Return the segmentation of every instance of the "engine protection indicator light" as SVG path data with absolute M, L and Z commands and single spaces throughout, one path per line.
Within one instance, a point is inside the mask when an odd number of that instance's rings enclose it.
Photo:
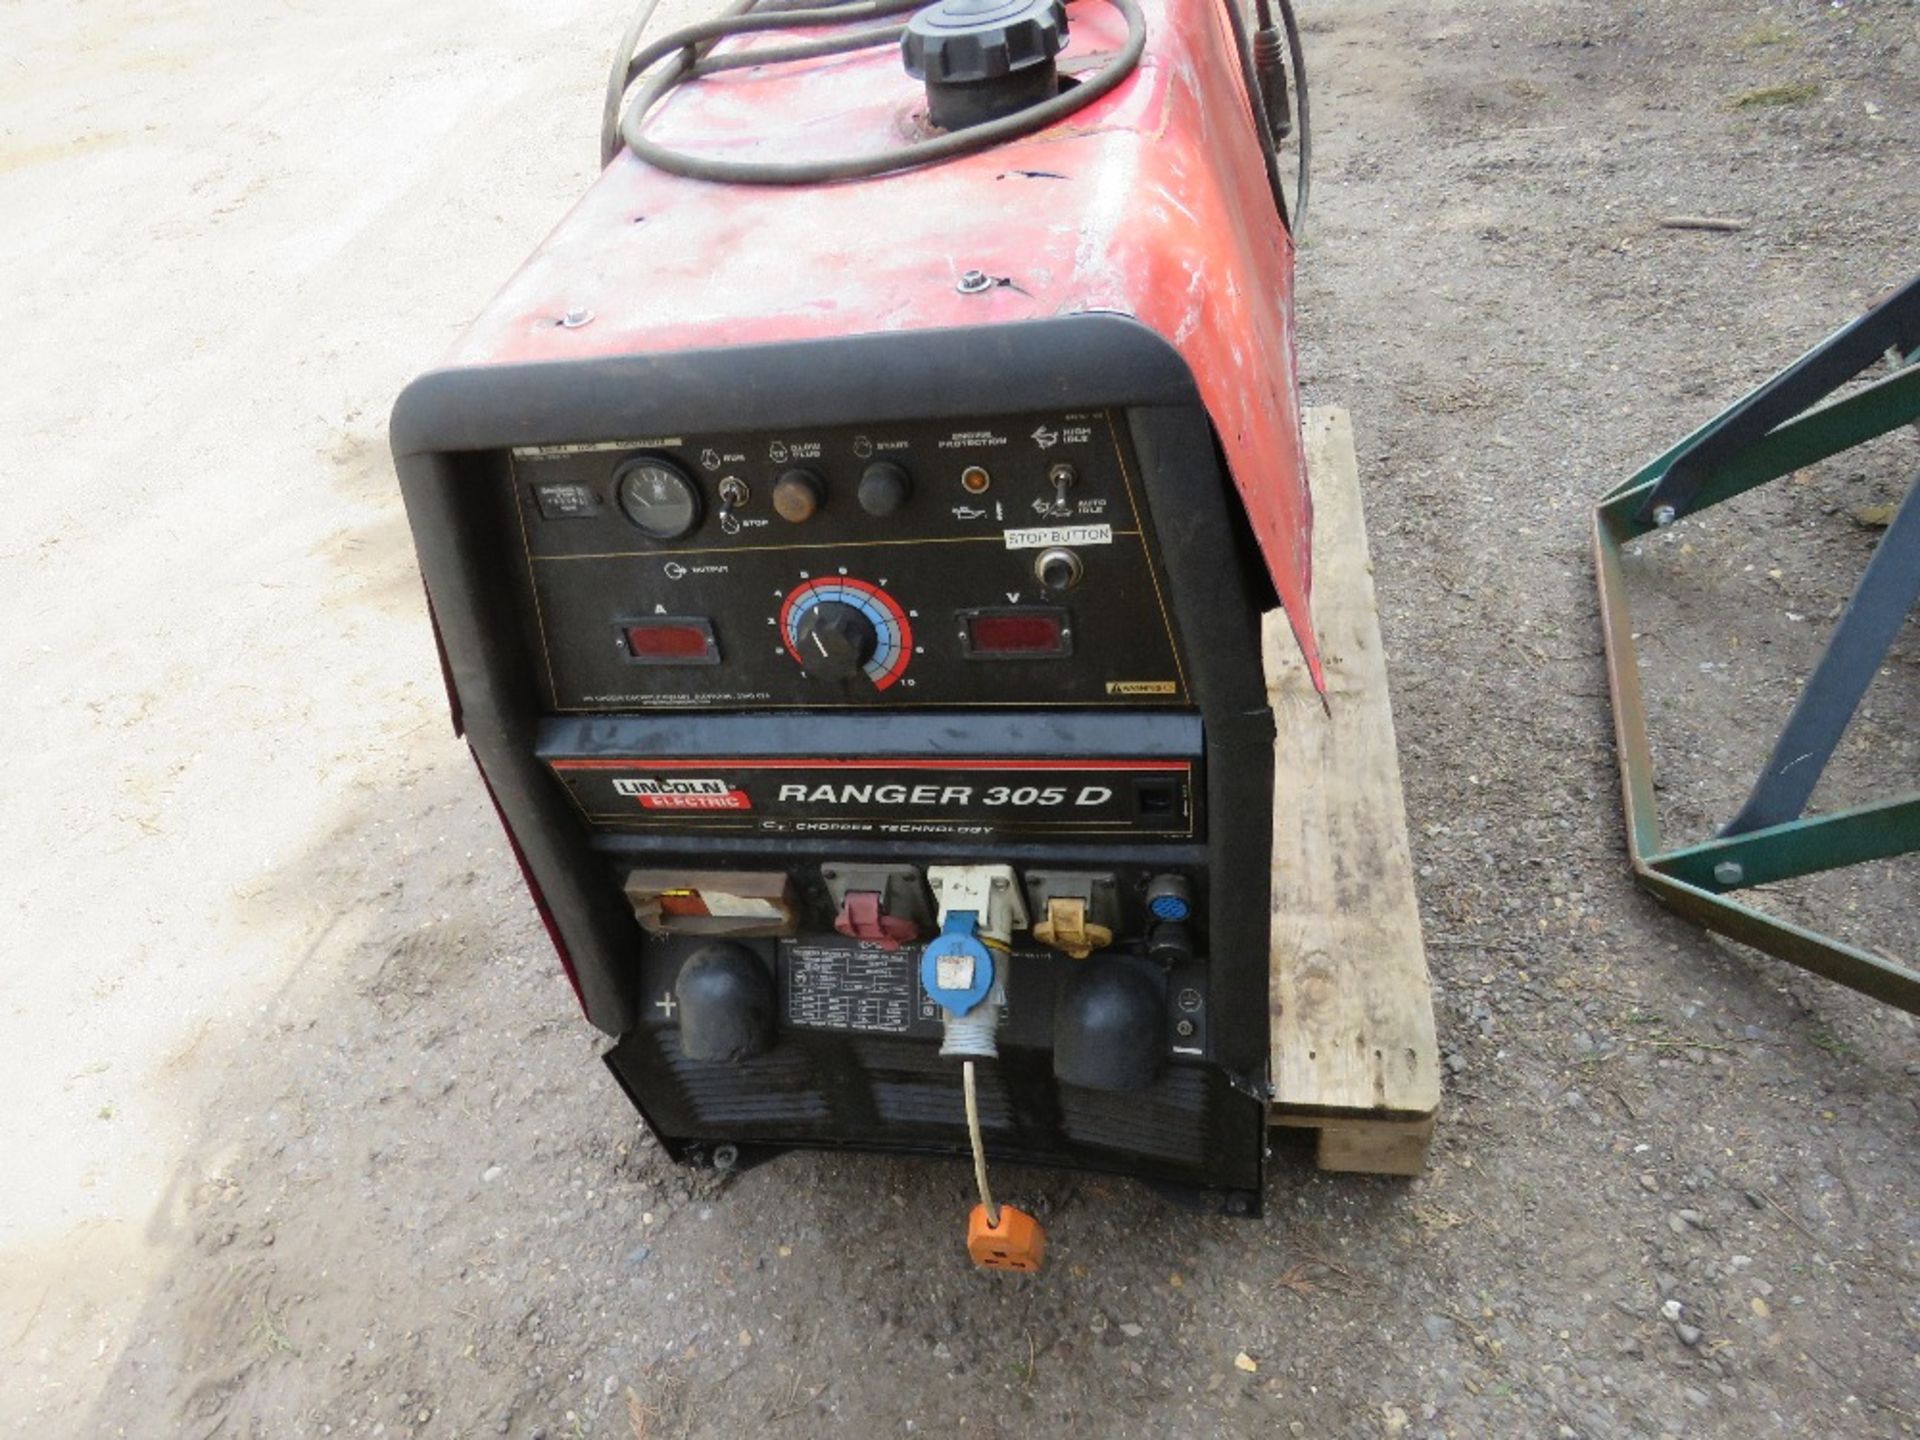
M 645 619 L 621 622 L 621 635 L 627 658 L 633 663 L 655 665 L 710 665 L 720 663 L 720 654 L 711 621 L 703 617 L 650 617 Z
M 969 659 L 1041 659 L 1062 658 L 1071 654 L 1071 628 L 1068 612 L 1061 608 L 1032 608 L 977 610 L 962 613 L 963 651 Z

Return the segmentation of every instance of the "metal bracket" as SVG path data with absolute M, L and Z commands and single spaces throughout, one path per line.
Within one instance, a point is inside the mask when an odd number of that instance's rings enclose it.
M 1643 691 L 1622 566 L 1623 548 L 1640 535 L 1920 419 L 1920 276 L 1910 282 L 1610 492 L 1595 509 L 1594 544 L 1607 663 L 1632 865 L 1641 884 L 1670 906 L 1714 930 L 1913 1013 L 1920 1013 L 1920 972 L 1886 957 L 1785 922 L 1727 897 L 1730 891 L 1920 850 L 1920 792 L 1808 818 L 1804 809 L 1867 688 L 1920 595 L 1920 475 L 1916 479 L 1869 562 L 1746 802 L 1714 840 L 1667 850 L 1660 839 Z M 1899 357 L 1892 373 L 1836 401 L 1828 396 L 1890 351 Z

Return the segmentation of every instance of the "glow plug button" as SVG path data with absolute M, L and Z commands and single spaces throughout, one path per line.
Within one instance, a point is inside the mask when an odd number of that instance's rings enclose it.
M 786 471 L 780 475 L 773 486 L 772 501 L 776 513 L 783 519 L 791 523 L 804 523 L 812 518 L 825 502 L 825 489 L 820 477 L 812 471 L 800 467 Z

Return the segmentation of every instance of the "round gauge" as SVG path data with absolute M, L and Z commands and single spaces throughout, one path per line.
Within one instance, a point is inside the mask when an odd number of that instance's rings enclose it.
M 655 540 L 667 541 L 684 537 L 700 523 L 703 509 L 700 491 L 690 477 L 672 462 L 658 457 L 644 456 L 626 462 L 615 473 L 615 488 L 621 510 L 642 533 Z

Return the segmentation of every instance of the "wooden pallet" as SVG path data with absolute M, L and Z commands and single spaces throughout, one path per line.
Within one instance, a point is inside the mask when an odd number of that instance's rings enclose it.
M 1270 977 L 1272 1125 L 1317 1129 L 1317 1162 L 1324 1169 L 1413 1176 L 1423 1170 L 1441 1094 L 1430 980 L 1415 895 L 1393 722 L 1360 494 L 1351 422 L 1343 408 L 1309 409 L 1304 424 L 1314 511 L 1313 609 L 1327 684 L 1326 707 L 1315 692 L 1282 611 L 1264 617 L 1264 661 L 1276 728 Z

